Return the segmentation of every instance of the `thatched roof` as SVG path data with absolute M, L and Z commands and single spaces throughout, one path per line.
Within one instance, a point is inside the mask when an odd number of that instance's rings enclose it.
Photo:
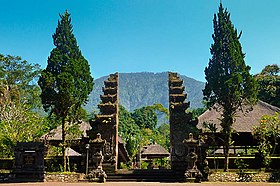
M 261 117 L 266 114 L 269 115 L 274 115 L 276 111 L 277 112 L 280 113 L 280 108 L 273 106 L 262 101 L 260 101 L 255 105 L 253 106 L 253 110 L 248 112 L 244 112 L 240 111 L 237 114 L 234 122 L 232 127 L 234 131 L 239 132 L 252 132 L 252 131 L 254 127 L 255 126 L 259 125 Z M 215 109 L 212 109 L 208 110 L 198 117 L 198 123 L 197 128 L 206 130 L 205 129 L 203 124 L 204 122 L 208 123 L 212 123 L 216 124 L 217 129 L 218 133 L 221 129 L 220 121 L 221 117 L 221 112 L 219 112 Z
M 44 139 L 56 141 L 61 141 L 62 139 L 62 127 L 61 125 L 56 128 L 45 134 L 40 138 L 43 139 Z M 81 139 L 81 138 L 86 136 L 87 135 L 86 132 L 87 130 L 91 129 L 91 127 L 89 123 L 82 121 L 80 121 L 79 126 L 80 131 L 82 131 L 82 135 L 79 137 L 77 137 L 77 139 Z M 67 136 L 66 134 L 66 138 L 67 140 Z
M 171 154 L 160 145 L 158 144 L 150 144 L 152 145 L 145 146 L 142 148 L 141 153 L 141 157 L 146 158 L 144 157 L 151 158 L 156 158 L 169 157 L 170 155 Z
M 81 156 L 81 154 L 69 147 L 67 147 L 66 150 L 66 156 L 72 157 L 77 156 Z M 49 154 L 50 155 L 52 156 L 52 153 L 54 153 L 52 149 L 50 149 Z M 57 156 L 62 156 L 62 154 L 58 154 L 60 155 L 54 155 Z
M 45 134 L 40 138 L 42 139 L 46 139 L 50 141 L 61 141 L 62 139 L 62 127 L 61 125 L 56 128 Z M 82 137 L 86 137 L 87 135 L 86 131 L 91 129 L 91 127 L 89 123 L 84 121 L 81 121 L 79 125 L 79 128 L 81 132 L 82 130 L 82 134 L 81 136 L 76 138 L 78 140 L 82 138 Z M 123 141 L 119 136 L 118 139 L 118 143 L 119 143 L 123 144 L 124 142 Z M 66 138 L 67 140 L 67 137 Z
M 81 156 L 81 154 L 72 149 L 73 148 L 67 147 L 66 152 L 66 156 Z
M 45 134 L 41 137 L 42 140 L 53 141 L 59 142 L 62 141 L 62 127 L 61 125 L 56 128 Z M 129 160 L 129 156 L 127 151 L 124 145 L 124 141 L 119 137 L 118 136 L 118 140 L 119 146 L 118 144 L 119 150 L 119 154 L 122 159 L 123 162 L 128 162 Z M 87 135 L 86 131 L 91 129 L 91 127 L 89 123 L 87 122 L 81 121 L 79 125 L 79 128 L 81 132 L 82 130 L 82 135 L 79 137 L 75 138 L 75 140 L 79 140 L 83 138 L 81 137 L 86 137 Z M 82 155 L 72 149 L 71 147 L 69 150 L 68 148 L 69 154 L 69 156 L 79 156 Z M 67 136 L 66 134 L 66 138 L 67 140 Z

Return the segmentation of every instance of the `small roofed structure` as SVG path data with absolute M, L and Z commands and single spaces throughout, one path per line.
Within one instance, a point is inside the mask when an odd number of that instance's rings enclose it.
M 148 169 L 161 168 L 162 168 L 164 163 L 163 162 L 163 158 L 167 158 L 170 157 L 170 153 L 160 145 L 158 144 L 151 144 L 147 146 L 144 146 L 141 150 L 141 160 L 143 160 L 149 163 L 148 167 L 147 167 Z M 161 164 L 158 168 L 157 165 L 156 164 L 154 165 L 152 160 L 154 159 L 160 159 Z
M 141 158 L 153 159 L 160 158 L 169 157 L 170 155 L 170 153 L 160 145 L 158 144 L 150 144 L 152 145 L 145 146 L 142 148 L 141 153 Z

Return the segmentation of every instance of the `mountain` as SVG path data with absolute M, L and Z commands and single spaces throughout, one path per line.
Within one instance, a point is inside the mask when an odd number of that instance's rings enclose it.
M 160 103 L 164 105 L 164 107 L 168 108 L 168 72 L 157 73 L 145 72 L 138 73 L 119 73 L 119 98 L 120 104 L 124 106 L 128 111 L 133 111 L 134 109 L 149 105 L 153 105 L 155 103 Z M 183 75 L 179 76 L 184 80 L 184 84 L 188 95 L 188 102 L 189 100 L 192 108 L 196 108 L 203 107 L 202 100 L 203 96 L 202 91 L 205 85 L 205 83 L 196 80 Z M 93 112 L 93 110 L 97 110 L 97 105 L 100 101 L 100 95 L 104 93 L 102 93 L 103 82 L 109 77 L 105 76 L 95 80 L 94 88 L 92 92 L 89 97 L 89 101 L 85 108 L 88 112 Z

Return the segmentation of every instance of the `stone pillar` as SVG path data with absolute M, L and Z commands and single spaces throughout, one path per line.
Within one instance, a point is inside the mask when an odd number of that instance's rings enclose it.
M 188 139 L 184 139 L 183 142 L 183 143 L 185 146 L 187 154 L 186 160 L 187 164 L 187 169 L 185 172 L 185 181 L 190 182 L 200 182 L 202 177 L 202 175 L 200 171 L 197 166 L 198 161 L 199 159 L 198 155 L 199 147 L 199 141 L 193 138 L 193 134 L 191 133 L 189 133 L 189 135 Z
M 169 72 L 169 97 L 170 129 L 170 135 L 171 157 L 171 167 L 175 172 L 179 172 L 183 174 L 187 170 L 187 165 L 186 161 L 187 155 L 183 141 L 187 136 L 190 132 L 195 133 L 196 129 L 196 121 L 192 120 L 192 113 L 187 113 L 186 111 L 190 104 L 189 102 L 186 102 L 187 95 L 185 92 L 185 88 L 183 85 L 183 80 L 179 77 L 177 73 Z
M 96 139 L 92 140 L 89 141 L 89 146 L 90 154 L 89 161 L 92 166 L 93 167 L 89 167 L 90 169 L 89 175 L 88 173 L 86 176 L 86 177 L 89 181 L 93 182 L 97 181 L 98 182 L 105 182 L 107 177 L 107 176 L 102 166 L 104 158 L 103 153 L 104 155 L 104 145 L 106 144 L 106 140 L 103 140 L 100 133 L 98 133 L 96 137 Z
M 104 81 L 104 85 L 106 85 L 102 88 L 104 95 L 100 95 L 101 103 L 97 106 L 100 110 L 99 114 L 95 115 L 95 120 L 91 122 L 92 129 L 87 132 L 89 139 L 94 139 L 99 132 L 103 138 L 106 142 L 104 145 L 103 156 L 104 154 L 103 166 L 104 170 L 108 173 L 109 172 L 113 172 L 117 170 L 118 154 L 118 73 L 110 75 L 108 79 Z

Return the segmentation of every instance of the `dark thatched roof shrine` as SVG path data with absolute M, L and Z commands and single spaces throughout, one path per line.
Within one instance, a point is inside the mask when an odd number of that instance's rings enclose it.
M 169 157 L 170 155 L 170 153 L 160 145 L 158 144 L 152 144 L 148 146 L 144 146 L 141 151 L 141 157 L 144 158 L 150 159 L 159 158 Z

